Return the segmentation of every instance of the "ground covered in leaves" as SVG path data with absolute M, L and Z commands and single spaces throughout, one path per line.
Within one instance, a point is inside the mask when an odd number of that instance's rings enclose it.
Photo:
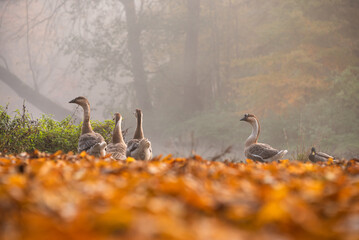
M 197 156 L 189 159 L 166 157 L 159 157 L 150 162 L 136 161 L 132 159 L 122 162 L 112 161 L 108 158 L 96 159 L 85 154 L 78 155 L 57 153 L 53 155 L 36 152 L 32 154 L 0 156 L 0 239 L 187 239 L 347 239 L 358 239 L 359 233 L 359 164 L 356 160 L 344 161 L 338 164 L 332 163 L 318 164 L 283 161 L 279 163 L 259 164 L 249 161 L 245 163 L 227 163 L 206 161 Z

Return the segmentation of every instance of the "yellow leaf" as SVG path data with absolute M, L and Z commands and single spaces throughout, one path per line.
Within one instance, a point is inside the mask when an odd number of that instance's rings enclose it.
M 15 174 L 17 175 L 13 175 L 8 178 L 8 182 L 10 186 L 16 186 L 22 188 L 25 186 L 26 182 L 26 180 L 24 176 L 23 175 Z
M 264 224 L 272 222 L 285 222 L 288 218 L 289 216 L 287 212 L 280 203 L 281 202 L 276 201 L 272 201 L 267 203 L 261 208 L 259 212 L 258 221 L 260 224 Z
M 163 161 L 167 161 L 171 159 L 172 158 L 172 154 L 168 154 L 167 156 L 160 160 Z
M 278 184 L 274 186 L 274 187 L 270 193 L 268 197 L 269 199 L 274 200 L 279 200 L 283 199 L 288 196 L 289 191 L 287 186 L 283 184 Z
M 86 152 L 87 151 L 83 151 L 80 153 L 80 157 L 85 157 L 87 155 Z
M 289 159 L 282 159 L 284 160 L 280 160 L 280 162 L 281 164 L 286 165 L 290 163 Z
M 129 156 L 126 160 L 126 163 L 135 162 L 137 161 L 133 158 L 131 156 L 130 158 Z
M 34 149 L 33 154 L 35 155 L 39 155 L 40 153 L 40 151 L 36 149 Z
M 57 151 L 49 157 L 53 158 L 62 154 L 62 152 L 63 151 L 59 150 Z
M 254 163 L 254 161 L 250 159 L 246 159 L 246 163 L 249 164 L 250 163 Z

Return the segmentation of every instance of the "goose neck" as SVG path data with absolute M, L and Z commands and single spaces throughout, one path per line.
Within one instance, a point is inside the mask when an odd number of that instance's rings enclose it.
M 121 124 L 121 120 L 118 120 L 116 123 L 113 133 L 113 136 L 112 141 L 115 145 L 115 143 L 119 143 L 124 142 L 123 136 L 122 133 Z
M 143 130 L 142 125 L 142 118 L 140 114 L 137 118 L 137 123 L 136 130 L 134 135 L 134 139 L 140 139 L 144 138 Z
M 93 132 L 90 122 L 90 106 L 87 104 L 81 105 L 82 109 L 83 107 L 84 112 L 83 121 L 82 130 L 82 134 L 90 133 Z
M 257 143 L 260 131 L 260 127 L 259 123 L 257 119 L 252 120 L 254 121 L 248 122 L 250 123 L 252 127 L 252 131 L 251 134 L 246 141 L 245 146 L 245 147 L 249 147 L 251 145 L 255 143 Z

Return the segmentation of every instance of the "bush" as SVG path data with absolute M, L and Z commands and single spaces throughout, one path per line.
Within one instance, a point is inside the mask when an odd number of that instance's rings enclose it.
M 32 151 L 35 149 L 46 152 L 52 153 L 61 150 L 66 153 L 70 151 L 77 152 L 78 141 L 81 131 L 81 124 L 74 124 L 72 117 L 68 117 L 61 121 L 54 120 L 51 116 L 45 115 L 38 119 L 33 120 L 27 112 L 24 105 L 22 112 L 17 110 L 13 118 L 7 113 L 8 108 L 0 106 L 0 152 L 17 153 L 25 151 Z M 114 125 L 113 121 L 107 120 L 103 122 L 95 121 L 91 122 L 93 129 L 104 137 L 106 142 L 110 142 Z

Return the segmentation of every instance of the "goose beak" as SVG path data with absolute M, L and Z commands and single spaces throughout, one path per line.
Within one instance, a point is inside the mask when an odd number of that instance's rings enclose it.
M 241 120 L 240 118 L 240 121 L 246 121 L 246 118 L 244 116 Z
M 74 99 L 70 101 L 68 102 L 70 103 L 75 103 L 75 99 Z

